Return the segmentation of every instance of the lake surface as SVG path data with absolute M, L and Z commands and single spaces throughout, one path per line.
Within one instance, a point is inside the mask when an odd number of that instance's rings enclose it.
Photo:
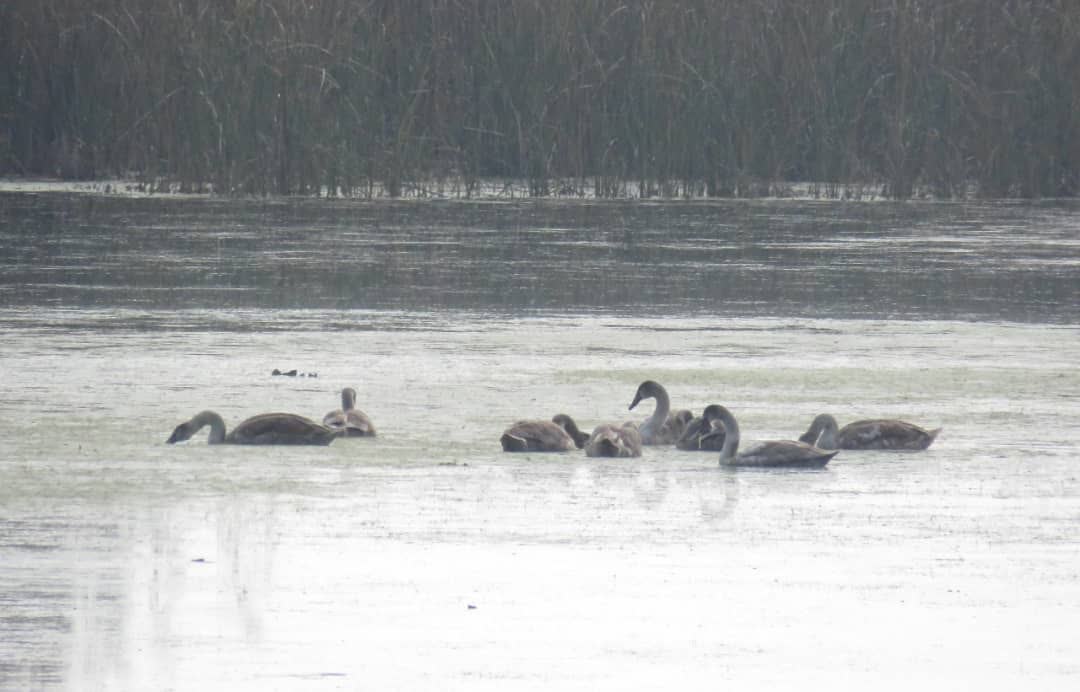
M 781 200 L 711 203 L 227 201 L 0 191 L 0 373 L 0 689 L 465 689 L 796 688 L 1075 689 L 1080 679 L 1080 218 L 1078 203 L 852 203 Z M 583 426 L 648 416 L 652 402 L 626 410 L 643 379 L 663 382 L 677 408 L 723 403 L 738 416 L 745 440 L 795 438 L 823 410 L 839 418 L 898 417 L 945 430 L 923 453 L 842 452 L 822 471 L 722 470 L 715 455 L 651 446 L 639 460 L 593 460 L 580 454 L 512 455 L 501 453 L 497 437 L 513 420 L 569 413 Z M 183 445 L 163 444 L 174 425 L 209 407 L 233 424 L 260 411 L 288 410 L 319 419 L 352 385 L 381 435 L 314 448 L 209 447 L 203 434 Z M 318 377 L 272 377 L 274 367 Z

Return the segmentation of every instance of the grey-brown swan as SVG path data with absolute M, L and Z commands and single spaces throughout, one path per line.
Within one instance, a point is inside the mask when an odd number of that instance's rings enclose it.
M 170 444 L 190 439 L 205 426 L 210 426 L 208 444 L 283 445 L 326 445 L 339 435 L 336 431 L 302 416 L 289 413 L 266 413 L 247 418 L 227 434 L 224 421 L 216 412 L 205 410 L 177 426 L 167 440 Z
M 859 420 L 839 428 L 834 417 L 828 414 L 819 414 L 813 421 L 808 429 L 799 439 L 804 442 L 815 441 L 823 435 L 827 438 L 817 442 L 817 446 L 827 449 L 862 450 L 904 450 L 912 451 L 928 449 L 942 429 L 927 430 L 919 426 L 905 421 L 893 419 Z
M 674 417 L 670 416 L 670 400 L 666 389 L 656 381 L 646 380 L 639 385 L 629 409 L 633 410 L 642 400 L 652 398 L 656 399 L 656 406 L 652 415 L 638 427 L 643 445 L 657 445 L 674 444 L 682 434 L 686 419 L 688 411 L 684 414 L 681 410 Z
M 688 451 L 721 451 L 726 437 L 724 428 L 719 419 L 719 405 L 714 404 L 706 407 L 702 415 L 690 421 L 685 430 L 676 443 L 677 448 Z
M 834 450 L 825 450 L 800 441 L 770 441 L 758 443 L 740 453 L 738 449 L 740 438 L 740 430 L 736 420 L 729 410 L 722 406 L 718 406 L 716 413 L 725 430 L 725 440 L 720 456 L 720 465 L 725 466 L 818 468 L 826 465 L 838 452 Z
M 590 457 L 640 457 L 642 452 L 642 440 L 638 429 L 631 421 L 621 425 L 609 424 L 602 424 L 596 427 L 586 443 L 585 448 L 586 455 Z
M 546 452 L 567 451 L 583 448 L 590 436 L 579 429 L 571 417 L 565 414 L 557 414 L 551 421 L 539 420 L 524 420 L 516 422 L 504 431 L 500 439 L 503 450 L 509 452 Z
M 368 416 L 360 410 L 355 408 L 356 392 L 351 388 L 343 388 L 341 394 L 342 405 L 340 409 L 327 413 L 323 418 L 323 424 L 337 431 L 339 435 L 346 437 L 370 437 L 376 435 L 376 430 Z

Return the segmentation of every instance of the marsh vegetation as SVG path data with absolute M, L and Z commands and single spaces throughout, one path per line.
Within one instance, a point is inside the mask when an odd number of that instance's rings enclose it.
M 516 180 L 532 196 L 726 197 L 777 194 L 791 181 L 817 181 L 823 196 L 866 189 L 890 196 L 1076 196 L 1080 186 L 1080 5 L 1062 0 L 956 0 L 930 3 L 913 0 L 748 0 L 655 2 L 648 0 L 406 0 L 230 0 L 93 0 L 10 0 L 0 10 L 0 174 L 81 179 L 134 175 L 152 187 L 232 193 L 320 195 L 473 195 L 485 179 Z

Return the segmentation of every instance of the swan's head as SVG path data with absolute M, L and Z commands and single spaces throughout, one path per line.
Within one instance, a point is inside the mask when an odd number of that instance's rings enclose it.
M 716 404 L 711 404 L 704 409 L 702 415 L 703 419 L 709 423 L 720 420 L 722 416 L 722 412 L 724 411 L 724 407 Z
M 650 380 L 646 380 L 639 385 L 634 398 L 629 407 L 630 410 L 634 409 L 638 403 L 645 399 L 651 398 L 655 398 L 659 392 L 663 391 L 663 387 L 657 382 Z
M 196 431 L 195 427 L 190 420 L 177 426 L 167 440 L 167 443 L 172 444 L 188 440 L 192 438 Z
M 356 391 L 352 388 L 344 388 L 341 393 L 342 410 L 348 411 L 354 408 L 356 399 Z
M 717 404 L 713 404 L 706 407 L 703 413 L 703 417 L 709 424 L 715 428 L 718 424 L 727 430 L 735 426 L 735 420 L 733 415 L 726 407 Z

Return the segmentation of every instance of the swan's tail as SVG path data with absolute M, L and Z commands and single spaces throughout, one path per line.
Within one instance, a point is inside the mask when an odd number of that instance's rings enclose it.
M 507 452 L 523 452 L 528 451 L 528 443 L 525 438 L 512 435 L 509 433 L 505 433 L 501 436 L 500 440 L 503 450 Z

